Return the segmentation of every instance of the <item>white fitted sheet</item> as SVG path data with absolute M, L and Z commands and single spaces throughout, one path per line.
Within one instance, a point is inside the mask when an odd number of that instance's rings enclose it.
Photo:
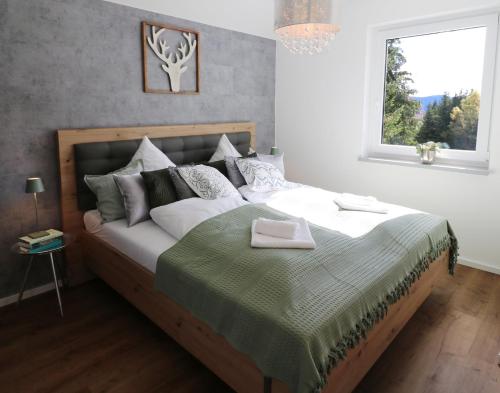
M 150 220 L 128 227 L 125 219 L 115 221 L 98 225 L 95 223 L 100 223 L 101 219 L 97 210 L 85 212 L 84 221 L 86 229 L 102 240 L 123 253 L 153 273 L 155 273 L 158 256 L 174 245 L 178 241 L 167 233 L 151 220 Z
M 275 209 L 295 217 L 304 218 L 309 222 L 342 233 L 351 237 L 358 237 L 366 234 L 382 222 L 409 214 L 422 213 L 418 211 L 393 204 L 381 204 L 388 210 L 388 214 L 383 214 L 340 210 L 333 200 L 339 194 L 321 189 L 295 183 L 289 183 L 288 189 L 266 193 L 257 193 L 252 191 L 245 185 L 238 190 L 251 203 L 263 203 Z M 176 243 L 176 239 L 151 220 L 128 227 L 125 219 L 103 224 L 98 210 L 93 210 L 85 213 L 84 222 L 87 230 L 123 253 L 153 273 L 155 273 L 157 260 L 160 255 Z
M 402 216 L 423 212 L 400 206 L 381 202 L 381 206 L 387 209 L 388 214 L 341 210 L 333 200 L 341 194 L 322 189 L 296 183 L 289 183 L 288 187 L 282 190 L 264 193 L 260 193 L 250 190 L 248 186 L 243 186 L 239 188 L 240 193 L 251 203 L 261 203 L 292 216 L 305 218 L 309 222 L 344 234 L 351 237 L 359 237 L 369 232 L 383 222 Z

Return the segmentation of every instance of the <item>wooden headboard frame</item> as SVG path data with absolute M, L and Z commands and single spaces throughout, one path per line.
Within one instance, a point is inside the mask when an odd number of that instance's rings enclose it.
M 60 192 L 62 228 L 65 233 L 69 233 L 75 236 L 75 242 L 66 249 L 66 270 L 68 283 L 72 286 L 87 280 L 92 277 L 83 264 L 79 236 L 80 232 L 84 229 L 83 222 L 83 214 L 78 208 L 75 164 L 74 155 L 74 145 L 84 143 L 118 141 L 140 139 L 144 136 L 152 138 L 159 138 L 183 136 L 194 136 L 226 133 L 249 132 L 251 136 L 251 146 L 255 149 L 256 136 L 255 131 L 255 123 L 243 122 L 245 123 L 226 123 L 179 125 L 150 126 L 132 127 L 106 128 L 82 129 L 65 129 L 57 131 L 60 181 Z

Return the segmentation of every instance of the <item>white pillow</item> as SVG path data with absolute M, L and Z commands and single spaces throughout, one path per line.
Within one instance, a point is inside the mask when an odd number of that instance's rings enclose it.
M 258 153 L 257 152 L 257 157 L 260 161 L 268 163 L 273 165 L 278 168 L 283 175 L 285 175 L 284 163 L 283 159 L 284 157 L 284 153 L 282 153 L 274 155 L 266 155 Z
M 220 139 L 217 148 L 215 152 L 210 159 L 209 162 L 213 162 L 223 160 L 226 156 L 233 157 L 242 157 L 242 156 L 231 143 L 226 135 L 227 134 L 223 134 Z
M 238 196 L 240 195 L 238 191 L 224 175 L 215 168 L 203 165 L 198 165 L 194 166 L 188 166 L 178 167 L 177 171 L 195 193 L 202 198 L 210 200 L 232 196 Z
M 191 198 L 182 200 L 155 208 L 150 211 L 150 215 L 155 223 L 172 236 L 179 240 L 193 228 L 204 221 L 210 218 L 242 206 L 248 203 L 239 196 L 235 197 L 222 198 L 215 200 L 206 200 L 199 198 Z
M 139 147 L 132 158 L 131 162 L 135 160 L 141 159 L 144 167 L 144 171 L 152 171 L 162 169 L 169 167 L 176 166 L 166 155 L 151 142 L 147 136 L 144 136 L 141 143 Z
M 237 166 L 251 190 L 257 192 L 268 192 L 283 189 L 287 183 L 279 169 L 271 164 L 254 159 L 237 159 L 236 162 Z

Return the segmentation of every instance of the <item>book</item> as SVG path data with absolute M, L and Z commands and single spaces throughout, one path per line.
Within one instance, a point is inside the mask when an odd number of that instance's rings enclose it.
M 30 244 L 32 245 L 22 242 L 24 243 L 21 243 L 23 247 L 30 249 L 35 249 L 39 247 L 44 246 L 54 241 L 55 240 L 63 238 L 61 237 L 63 236 L 47 240 L 38 243 Z
M 28 237 L 32 239 L 37 239 L 48 235 L 50 234 L 46 231 L 37 231 L 39 232 L 34 232 L 27 235 Z
M 46 251 L 60 247 L 64 244 L 63 238 L 59 237 L 43 245 L 31 248 L 31 247 L 24 246 L 20 246 L 20 250 L 26 253 L 37 253 L 41 252 Z
M 34 239 L 28 236 L 23 236 L 19 238 L 20 241 L 25 244 L 31 247 L 36 244 L 48 241 L 63 236 L 63 232 L 54 229 L 50 229 L 46 231 L 49 235 Z

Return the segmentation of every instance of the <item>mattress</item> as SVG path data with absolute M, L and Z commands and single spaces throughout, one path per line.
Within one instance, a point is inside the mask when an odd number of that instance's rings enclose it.
M 85 229 L 97 237 L 121 252 L 154 274 L 156 270 L 156 266 L 159 255 L 174 245 L 178 241 L 171 236 L 151 220 L 150 220 L 128 227 L 125 219 L 102 224 L 100 215 L 96 209 L 85 213 L 84 218 Z
M 251 191 L 247 185 L 239 188 L 240 193 L 251 203 L 261 203 L 286 214 L 297 217 L 303 217 L 309 222 L 328 229 L 342 233 L 352 238 L 363 236 L 385 221 L 409 214 L 422 213 L 416 210 L 392 204 L 383 204 L 389 214 L 381 214 L 340 210 L 333 200 L 339 194 L 318 188 L 290 182 L 285 189 L 267 193 L 259 193 Z M 84 218 L 85 228 L 91 233 L 120 251 L 153 273 L 155 273 L 158 257 L 178 241 L 154 222 L 150 220 L 128 227 L 125 219 L 102 224 L 102 220 L 97 209 L 85 213 Z

